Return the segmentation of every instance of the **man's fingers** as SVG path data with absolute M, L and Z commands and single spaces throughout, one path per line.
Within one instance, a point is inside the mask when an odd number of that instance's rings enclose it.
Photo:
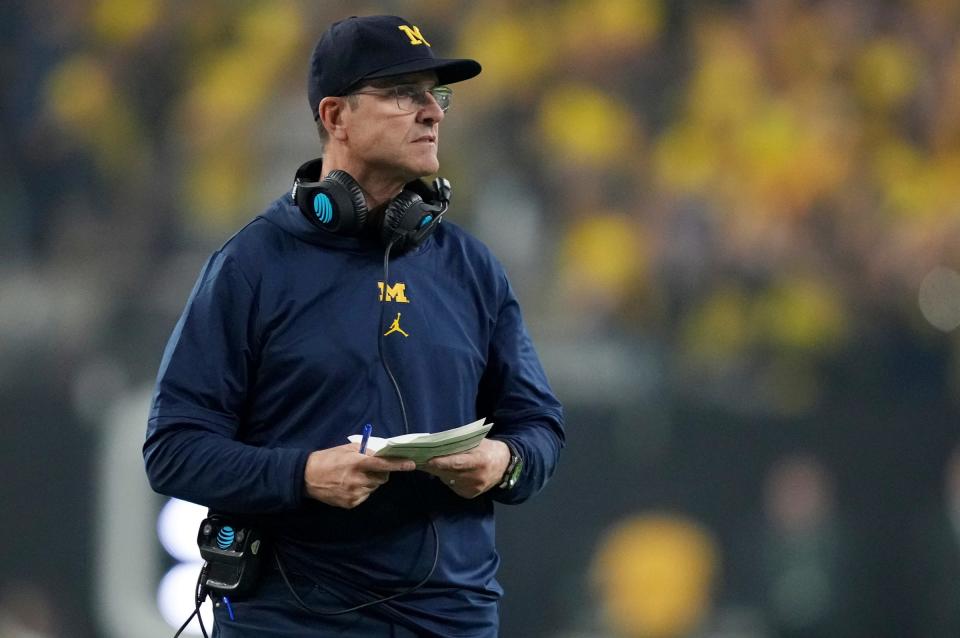
M 412 471 L 416 469 L 416 464 L 413 460 L 396 458 L 382 457 L 365 456 L 361 463 L 362 469 L 366 472 L 382 472 L 405 471 Z
M 366 474 L 370 479 L 374 481 L 374 486 L 378 486 L 386 483 L 389 478 L 389 472 L 367 472 Z
M 435 457 L 427 463 L 428 467 L 440 471 L 449 471 L 460 472 L 471 469 L 470 463 L 472 458 L 467 454 L 461 453 L 438 457 Z

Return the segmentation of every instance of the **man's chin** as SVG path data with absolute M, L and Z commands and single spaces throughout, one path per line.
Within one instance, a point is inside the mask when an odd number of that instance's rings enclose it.
M 390 168 L 394 171 L 399 171 L 403 176 L 404 181 L 409 181 L 426 177 L 437 173 L 439 169 L 439 162 L 436 157 L 428 158 L 414 158 L 400 164 L 394 164 Z
M 434 157 L 431 161 L 418 162 L 416 172 L 417 174 L 417 178 L 420 178 L 435 174 L 439 171 L 439 161 Z
M 418 178 L 434 174 L 439 170 L 439 162 L 435 150 L 431 152 L 424 152 L 416 155 L 410 158 L 409 166 L 412 172 L 414 172 Z

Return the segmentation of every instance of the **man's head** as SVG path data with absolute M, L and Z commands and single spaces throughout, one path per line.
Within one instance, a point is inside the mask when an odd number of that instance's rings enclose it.
M 348 17 L 331 25 L 316 44 L 311 57 L 308 81 L 308 99 L 314 119 L 318 118 L 318 104 L 326 96 L 344 96 L 365 81 L 425 71 L 435 71 L 438 84 L 445 85 L 471 78 L 480 73 L 481 67 L 476 61 L 468 59 L 444 59 L 435 57 L 431 44 L 416 26 L 397 16 Z
M 396 16 L 351 17 L 333 24 L 323 35 L 313 51 L 308 82 L 308 99 L 322 139 L 331 153 L 343 153 L 346 157 L 337 157 L 348 165 L 356 163 L 358 172 L 374 170 L 411 179 L 435 172 L 438 126 L 449 103 L 450 92 L 445 85 L 477 76 L 481 67 L 476 61 L 467 59 L 444 59 L 435 57 L 430 43 L 417 27 Z

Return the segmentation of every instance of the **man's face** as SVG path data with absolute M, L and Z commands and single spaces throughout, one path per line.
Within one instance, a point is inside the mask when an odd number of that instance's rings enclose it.
M 437 153 L 439 137 L 439 125 L 445 114 L 431 94 L 422 92 L 436 87 L 436 77 L 433 71 L 372 81 L 355 91 L 355 108 L 351 108 L 347 123 L 347 144 L 352 159 L 370 172 L 376 172 L 385 177 L 406 181 L 436 173 L 439 168 Z

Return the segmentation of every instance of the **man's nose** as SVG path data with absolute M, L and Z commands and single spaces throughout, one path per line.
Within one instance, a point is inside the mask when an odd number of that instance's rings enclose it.
M 432 93 L 426 92 L 426 102 L 418 111 L 418 121 L 432 123 L 441 121 L 445 117 L 445 113 Z

